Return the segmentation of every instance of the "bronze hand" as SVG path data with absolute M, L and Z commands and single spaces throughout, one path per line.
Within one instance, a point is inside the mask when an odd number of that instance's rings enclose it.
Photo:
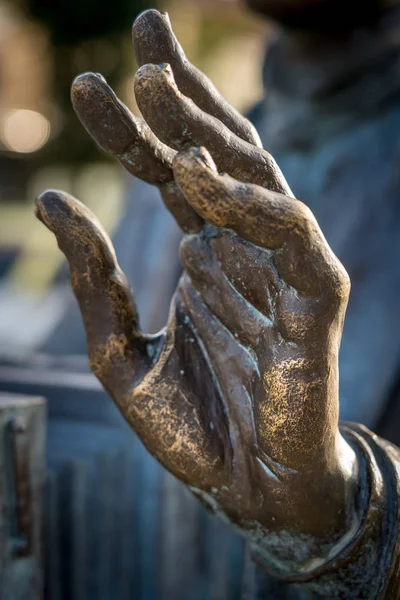
M 148 125 L 133 118 L 101 78 L 90 73 L 77 78 L 71 94 L 79 117 L 102 148 L 113 154 L 134 174 L 158 186 L 185 233 L 180 250 L 184 271 L 172 302 L 167 328 L 154 337 L 141 333 L 137 313 L 130 287 L 118 266 L 111 242 L 93 215 L 80 202 L 61 192 L 48 191 L 37 200 L 37 215 L 54 234 L 70 265 L 71 282 L 85 323 L 91 367 L 149 450 L 167 469 L 188 485 L 210 509 L 232 523 L 261 546 L 275 568 L 284 572 L 313 558 L 323 545 L 328 552 L 353 525 L 356 463 L 354 454 L 338 431 L 338 353 L 349 289 L 348 275 L 330 249 L 308 207 L 293 198 L 282 175 L 270 155 L 256 146 L 257 140 L 248 125 L 216 95 L 215 89 L 182 57 L 165 16 L 151 10 L 140 17 L 133 30 L 139 59 L 144 63 L 154 45 L 147 43 L 157 31 L 159 47 L 173 67 L 146 64 L 137 72 L 135 88 L 138 102 Z M 301 556 L 292 549 L 293 536 L 302 543 Z M 192 97 L 192 101 L 179 90 L 175 79 Z

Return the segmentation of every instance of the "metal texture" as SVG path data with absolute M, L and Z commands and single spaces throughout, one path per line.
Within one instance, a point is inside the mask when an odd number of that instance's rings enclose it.
M 229 120 L 220 119 L 225 102 L 215 97 L 215 90 L 203 76 L 201 89 L 212 98 L 203 111 L 204 97 L 199 96 L 198 73 L 183 59 L 179 59 L 180 77 L 191 91 L 191 101 L 180 93 L 170 65 L 142 65 L 135 78 L 135 92 L 147 127 L 123 111 L 102 78 L 85 74 L 74 83 L 72 94 L 77 113 L 97 142 L 124 163 L 125 156 L 119 145 L 121 126 L 129 135 L 129 171 L 148 179 L 146 163 L 155 183 L 163 189 L 165 165 L 169 165 L 170 191 L 175 202 L 166 201 L 185 233 L 180 252 L 184 271 L 173 299 L 167 328 L 153 337 L 142 333 L 132 292 L 116 260 L 112 244 L 96 219 L 84 205 L 64 192 L 49 191 L 37 198 L 37 216 L 54 234 L 69 263 L 72 286 L 79 303 L 86 329 L 90 366 L 151 453 L 193 492 L 209 510 L 232 525 L 251 541 L 263 569 L 314 598 L 393 598 L 397 590 L 397 451 L 358 426 L 338 426 L 338 354 L 350 286 L 347 273 L 329 247 L 310 209 L 294 198 L 279 168 L 267 152 L 232 131 Z M 132 34 L 147 60 L 146 41 L 156 30 L 160 50 L 177 49 L 167 16 L 151 10 L 138 18 Z M 106 148 L 103 129 L 108 131 Z M 148 125 L 155 136 L 146 133 Z

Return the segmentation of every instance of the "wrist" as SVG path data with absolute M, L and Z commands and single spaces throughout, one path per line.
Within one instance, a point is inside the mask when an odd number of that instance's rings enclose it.
M 307 581 L 320 572 L 334 564 L 336 559 L 351 548 L 360 535 L 365 521 L 367 492 L 364 485 L 359 485 L 359 476 L 365 484 L 367 477 L 367 464 L 364 457 L 360 467 L 359 458 L 351 446 L 338 432 L 338 451 L 337 462 L 332 471 L 319 478 L 309 491 L 307 507 L 296 507 L 297 523 L 288 524 L 273 532 L 265 532 L 265 536 L 253 544 L 253 551 L 256 561 L 275 578 L 287 581 L 299 582 Z

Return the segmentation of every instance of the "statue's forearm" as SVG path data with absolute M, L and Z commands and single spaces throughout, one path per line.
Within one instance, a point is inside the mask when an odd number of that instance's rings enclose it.
M 260 568 L 259 582 L 263 581 L 262 570 L 298 588 L 306 597 L 319 598 L 366 598 L 384 600 L 393 600 L 397 598 L 398 579 L 400 576 L 398 538 L 398 499 L 399 481 L 396 469 L 400 459 L 400 451 L 360 426 L 351 424 L 342 424 L 341 429 L 345 438 L 355 451 L 359 466 L 356 503 L 357 517 L 352 526 L 331 548 L 320 546 L 320 552 L 315 554 L 313 559 L 301 560 L 301 550 L 310 546 L 305 546 L 306 539 L 300 535 L 291 539 L 287 536 L 287 555 L 291 547 L 293 560 L 291 564 L 292 573 L 276 572 L 270 553 L 266 554 L 260 546 L 254 547 L 254 553 Z M 284 553 L 284 536 L 280 540 L 279 552 Z M 324 512 L 324 505 L 315 506 L 315 512 Z
M 76 79 L 72 91 L 73 104 L 82 122 L 103 149 L 115 156 L 132 173 L 159 188 L 164 201 L 186 233 L 180 251 L 184 272 L 172 301 L 168 322 L 160 337 L 142 334 L 134 298 L 118 265 L 112 243 L 92 213 L 70 195 L 53 190 L 37 199 L 38 218 L 54 233 L 69 262 L 73 289 L 80 305 L 86 330 L 91 367 L 150 452 L 214 512 L 236 527 L 251 540 L 265 571 L 303 590 L 302 598 L 391 600 L 396 597 L 398 542 L 398 481 L 396 472 L 400 452 L 357 425 L 338 425 L 338 353 L 350 286 L 349 276 L 329 246 L 308 206 L 295 199 L 275 161 L 260 145 L 252 127 L 230 108 L 207 79 L 187 62 L 165 15 L 152 11 L 141 14 L 132 32 L 141 67 L 135 77 L 136 98 L 146 123 L 133 117 L 101 77 L 86 74 Z

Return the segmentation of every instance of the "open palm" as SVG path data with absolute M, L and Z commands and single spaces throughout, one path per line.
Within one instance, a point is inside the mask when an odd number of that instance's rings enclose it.
M 184 270 L 172 303 L 167 328 L 154 337 L 141 333 L 133 295 L 117 261 L 109 238 L 86 206 L 64 193 L 50 190 L 37 199 L 37 215 L 53 233 L 70 264 L 71 282 L 85 322 L 91 367 L 152 454 L 195 493 L 212 511 L 230 521 L 272 554 L 277 551 L 274 535 L 293 529 L 309 537 L 308 552 L 312 555 L 313 538 L 319 543 L 348 528 L 348 484 L 353 466 L 353 455 L 338 431 L 338 383 L 337 360 L 349 288 L 348 275 L 331 251 L 309 209 L 293 197 L 281 173 L 270 155 L 259 147 L 259 139 L 250 124 L 226 104 L 205 77 L 188 62 L 172 33 L 167 16 L 149 10 L 134 23 L 134 40 L 137 58 L 142 65 L 135 78 L 135 95 L 146 122 L 135 119 L 99 75 L 85 74 L 75 80 L 71 94 L 78 116 L 102 148 L 115 155 L 130 172 L 159 187 L 164 201 L 185 231 L 180 251 Z M 324 513 L 316 518 L 311 509 L 324 497 Z M 285 547 L 282 560 L 290 560 L 290 551 Z

